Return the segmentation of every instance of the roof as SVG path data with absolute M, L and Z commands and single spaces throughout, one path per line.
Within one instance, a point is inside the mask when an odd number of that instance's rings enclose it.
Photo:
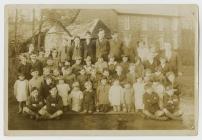
M 80 38 L 85 38 L 85 35 L 87 31 L 91 32 L 93 37 L 96 38 L 96 36 L 98 32 L 99 28 L 103 28 L 108 36 L 109 32 L 110 34 L 110 29 L 99 19 L 95 19 L 93 20 L 89 21 L 91 22 L 86 22 L 79 24 L 73 23 L 73 24 L 66 27 L 66 31 L 67 29 L 71 34 L 73 36 L 80 36 Z

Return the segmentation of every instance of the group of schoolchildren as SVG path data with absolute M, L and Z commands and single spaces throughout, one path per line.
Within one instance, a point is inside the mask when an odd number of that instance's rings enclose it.
M 182 112 L 179 107 L 180 95 L 180 85 L 178 80 L 179 72 L 177 68 L 178 60 L 176 53 L 169 44 L 163 45 L 166 46 L 159 49 L 149 46 L 143 41 L 139 41 L 136 47 L 132 47 L 123 42 L 118 39 L 118 33 L 114 32 L 110 41 L 104 38 L 104 30 L 100 28 L 98 35 L 98 39 L 93 42 L 91 38 L 91 33 L 87 31 L 85 43 L 81 45 L 80 37 L 76 36 L 71 44 L 61 51 L 55 48 L 43 51 L 36 52 L 33 44 L 29 44 L 29 51 L 19 55 L 20 62 L 17 67 L 18 77 L 14 85 L 14 94 L 19 104 L 19 112 L 27 115 L 34 119 L 59 119 L 63 113 L 71 111 L 80 113 L 111 112 L 126 112 L 124 113 L 136 112 L 143 117 L 160 120 L 174 119 L 181 120 Z

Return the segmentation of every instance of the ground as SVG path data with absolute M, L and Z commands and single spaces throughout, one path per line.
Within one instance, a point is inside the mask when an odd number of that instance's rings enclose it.
M 194 129 L 194 88 L 194 71 L 193 66 L 183 66 L 183 75 L 181 79 L 182 83 L 182 88 L 181 105 L 180 105 L 184 113 L 182 121 L 176 121 L 172 120 L 166 121 L 162 121 L 150 120 L 144 119 L 139 116 L 135 114 L 102 114 L 86 115 L 64 114 L 61 120 L 57 120 L 39 121 L 31 120 L 22 116 L 17 114 L 17 103 L 13 95 L 13 88 L 12 90 L 13 85 L 14 77 L 16 77 L 16 62 L 12 59 L 10 59 L 9 62 L 10 63 L 9 68 L 9 79 L 8 112 L 8 129 L 11 130 L 114 130 L 118 129 L 118 130 L 122 129 L 135 130 L 185 130 L 189 130 Z

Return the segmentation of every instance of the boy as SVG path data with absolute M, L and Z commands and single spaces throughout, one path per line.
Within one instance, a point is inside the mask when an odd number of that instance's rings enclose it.
M 30 78 L 31 80 L 30 70 L 31 72 L 31 66 L 27 61 L 26 55 L 22 55 L 24 54 L 20 55 L 20 63 L 17 69 L 18 71 L 18 73 L 23 73 L 25 75 L 25 79 L 29 80 Z
M 31 89 L 34 87 L 38 88 L 39 92 L 39 95 L 42 96 L 42 89 L 44 82 L 43 83 L 43 78 L 41 77 L 39 77 L 39 73 L 38 69 L 34 68 L 36 69 L 32 69 L 31 71 L 32 79 L 29 80 L 29 92 L 31 92 Z
M 46 101 L 46 98 L 50 95 L 49 91 L 52 86 L 53 82 L 53 80 L 51 76 L 49 75 L 45 77 L 42 88 L 42 92 L 40 93 L 43 95 L 41 95 L 44 101 Z
M 128 73 L 129 67 L 128 56 L 126 55 L 122 55 L 122 62 L 120 64 L 121 68 L 122 66 L 123 72 L 125 75 Z
M 85 58 L 86 65 L 83 66 L 86 72 L 86 74 L 90 75 L 90 74 L 92 70 L 93 68 L 94 70 L 94 65 L 92 65 L 91 58 L 90 56 L 87 56 L 86 60 Z
M 58 52 L 54 47 L 52 50 L 51 56 L 52 54 L 53 66 L 55 68 L 59 68 L 59 63 Z
M 151 83 L 147 83 L 149 84 L 145 85 L 145 94 L 143 96 L 144 107 L 144 111 L 143 112 L 146 116 L 147 117 L 151 119 L 162 120 L 167 120 L 167 117 L 163 117 L 164 113 L 164 112 L 160 110 L 159 103 L 159 98 L 157 94 L 158 93 L 153 92 L 152 85 Z
M 26 105 L 27 106 L 23 108 L 23 113 L 25 113 L 29 115 L 31 119 L 36 119 L 36 120 L 40 119 L 39 111 L 43 106 L 43 101 L 41 97 L 40 95 L 39 97 L 39 92 L 37 88 L 35 87 L 33 88 L 32 89 L 30 95 L 27 100 Z
M 123 69 L 119 64 L 116 68 L 116 73 L 114 77 L 114 79 L 118 79 L 121 85 L 124 83 L 126 78 L 125 73 L 123 73 Z
M 107 68 L 108 68 L 107 61 L 106 63 L 102 57 L 99 57 L 97 62 L 95 64 L 95 68 L 98 74 L 102 74 L 104 69 Z
M 76 60 L 77 57 L 82 57 L 83 59 L 84 53 L 84 49 L 80 42 L 80 37 L 79 36 L 75 36 L 74 39 L 74 41 L 72 49 L 73 49 L 72 52 L 72 60 Z
M 81 64 L 82 60 L 82 58 L 80 57 L 75 57 L 75 62 L 76 60 L 75 64 L 72 65 L 72 70 L 73 72 L 76 76 L 79 75 L 80 70 L 83 68 Z
M 76 77 L 74 73 L 72 73 L 72 69 L 70 66 L 69 68 L 65 68 L 63 75 L 63 76 L 65 83 L 70 84 L 68 85 L 72 86 L 72 84 L 76 79 Z
M 95 92 L 92 88 L 92 83 L 89 81 L 88 80 L 85 84 L 85 88 L 86 88 L 83 93 L 83 113 L 89 113 L 91 114 L 93 112 L 94 108 L 95 94 Z
M 96 107 L 97 105 L 96 111 L 99 112 L 107 112 L 109 108 L 109 92 L 110 86 L 107 82 L 107 79 L 106 78 L 102 78 L 100 83 L 98 85 L 96 93 Z
M 163 95 L 164 108 L 163 110 L 167 117 L 169 117 L 171 119 L 178 120 L 182 120 L 181 115 L 182 117 L 182 112 L 179 108 L 179 100 L 178 98 L 174 93 L 175 90 L 171 87 L 173 86 L 170 86 L 166 87 L 166 92 L 164 96 Z
M 112 77 L 115 73 L 115 69 L 117 65 L 117 61 L 115 61 L 115 57 L 111 55 L 109 55 L 109 58 L 108 67 L 110 75 L 112 75 Z
M 43 119 L 60 119 L 60 117 L 63 113 L 63 104 L 62 99 L 58 94 L 58 93 L 57 89 L 55 85 L 52 85 L 50 88 L 49 93 L 50 91 L 50 95 L 49 95 L 46 100 L 46 104 L 39 112 L 39 114 L 43 117 L 45 118 Z
M 140 58 L 138 57 L 136 57 L 135 68 L 135 72 L 137 77 L 143 77 L 144 75 L 144 65 L 142 63 Z
M 36 53 L 32 53 L 30 56 L 31 60 L 30 63 L 31 65 L 31 69 L 37 69 L 39 73 L 39 75 L 42 75 L 43 66 L 41 62 L 38 60 L 37 59 L 37 54 Z
M 128 82 L 132 85 L 136 82 L 136 78 L 137 78 L 135 70 L 136 70 L 136 66 L 135 65 L 131 63 L 129 66 L 129 71 L 126 75 L 126 78 Z
M 82 92 L 85 88 L 84 87 L 85 82 L 88 80 L 88 75 L 87 77 L 85 69 L 83 69 L 79 72 L 81 73 L 77 76 L 77 81 L 79 82 Z
M 123 103 L 123 88 L 121 87 L 118 79 L 117 79 L 115 80 L 114 80 L 113 84 L 110 88 L 109 93 L 109 100 L 110 102 L 113 107 L 113 111 L 116 112 L 120 112 L 121 110 L 121 106 Z

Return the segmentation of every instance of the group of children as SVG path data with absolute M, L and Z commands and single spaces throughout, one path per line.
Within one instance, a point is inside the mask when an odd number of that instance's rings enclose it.
M 170 62 L 174 56 L 173 57 L 171 48 L 169 54 L 165 48 L 158 51 L 145 45 L 144 40 L 137 43 L 135 61 L 130 61 L 129 55 L 121 54 L 121 60 L 117 60 L 113 55 L 109 54 L 107 61 L 100 55 L 94 63 L 89 55 L 84 58 L 77 56 L 71 61 L 67 60 L 61 61 L 57 49 L 47 50 L 45 52 L 41 51 L 37 53 L 34 50 L 34 46 L 30 45 L 28 52 L 20 54 L 20 63 L 18 66 L 18 78 L 14 85 L 14 94 L 19 104 L 19 113 L 23 113 L 28 115 L 32 118 L 38 119 L 42 118 L 49 119 L 59 118 L 65 112 L 70 111 L 86 113 L 103 112 L 107 112 L 111 111 L 116 112 L 136 112 L 142 116 L 152 119 L 162 120 L 173 119 L 181 120 L 182 113 L 179 107 L 180 95 L 180 85 L 178 81 L 178 70 L 176 73 L 176 66 L 171 65 Z

